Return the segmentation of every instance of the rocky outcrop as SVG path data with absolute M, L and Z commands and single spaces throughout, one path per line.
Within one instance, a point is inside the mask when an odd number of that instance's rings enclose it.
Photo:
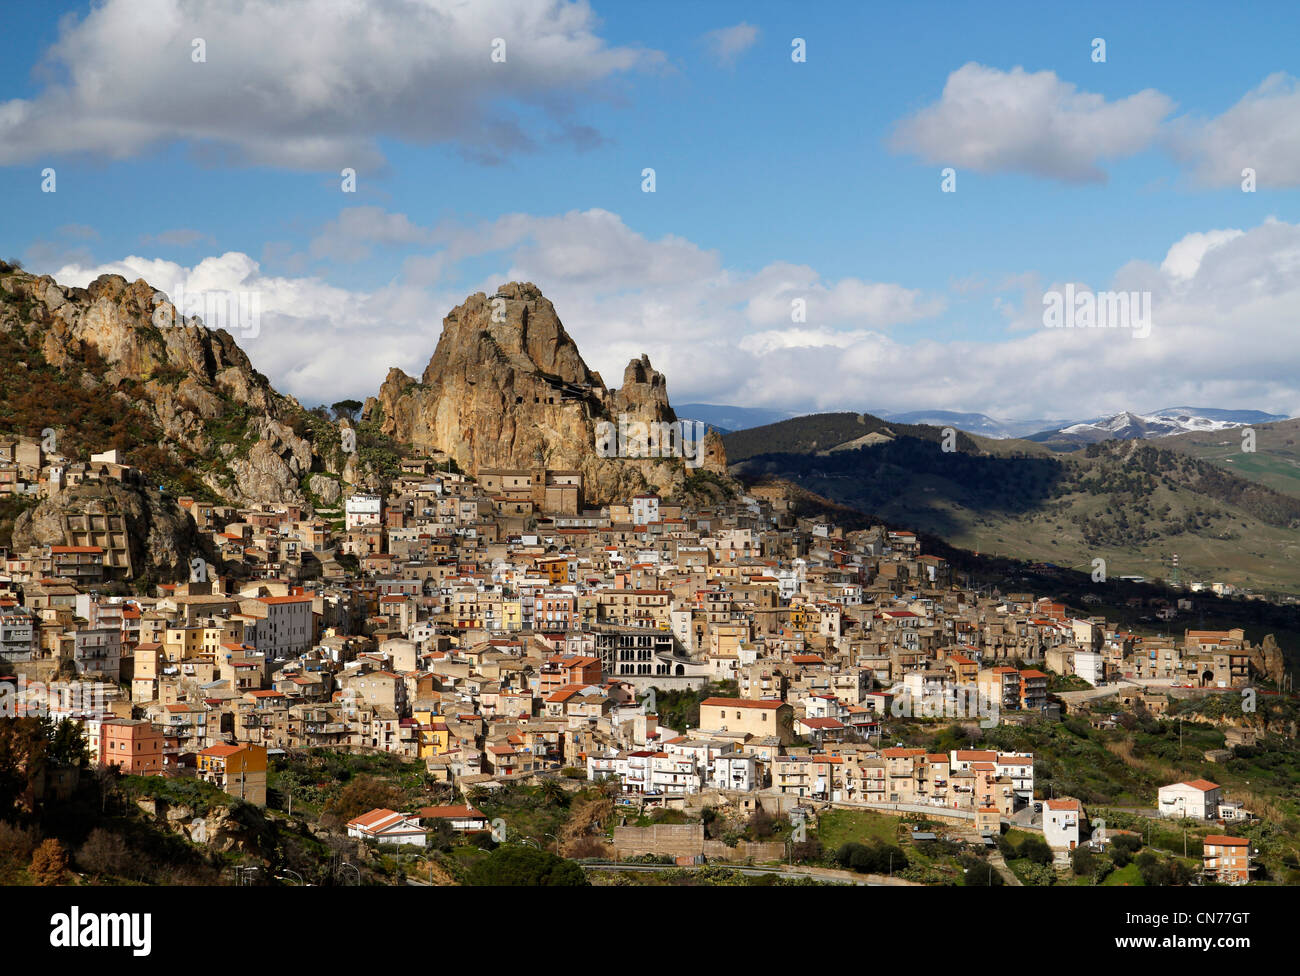
M 130 575 L 137 577 L 148 575 L 161 583 L 189 578 L 191 560 L 199 556 L 215 563 L 215 557 L 207 548 L 192 519 L 172 500 L 153 489 L 106 480 L 86 483 L 62 491 L 41 501 L 36 507 L 20 514 L 13 528 L 13 546 L 19 551 L 36 546 L 85 544 L 68 530 L 79 516 L 117 516 L 123 519 L 130 560 Z
M 165 295 L 143 280 L 129 281 L 118 275 L 102 275 L 85 288 L 64 287 L 47 276 L 37 277 L 0 264 L 0 331 L 12 334 L 66 376 L 75 376 L 82 387 L 120 402 L 123 412 L 142 419 L 171 464 L 190 471 L 216 495 L 232 503 L 302 501 L 300 475 L 326 466 L 313 456 L 312 443 L 294 431 L 291 418 L 304 414 L 300 403 L 275 391 L 225 329 L 211 330 L 194 318 L 181 317 Z
M 365 404 L 366 418 L 382 417 L 382 432 L 421 451 L 447 451 L 468 474 L 489 468 L 574 469 L 583 473 L 585 499 L 597 504 L 647 489 L 671 491 L 685 480 L 688 469 L 679 457 L 599 456 L 596 430 L 601 421 L 620 429 L 639 423 L 667 423 L 677 420 L 668 399 L 665 380 L 644 355 L 628 364 L 621 387 L 612 391 L 588 368 L 550 303 L 532 283 L 507 283 L 492 296 L 476 293 L 447 315 L 435 350 L 419 381 L 396 369 L 390 371 L 376 399 Z M 605 454 L 628 455 L 616 449 Z
M 136 800 L 137 807 L 164 827 L 182 836 L 192 843 L 205 846 L 218 853 L 227 854 L 261 855 L 259 837 L 255 831 L 235 817 L 229 806 L 215 806 L 200 812 L 187 804 L 171 804 L 155 798 L 141 798 Z
M 727 475 L 727 459 L 724 443 L 721 435 L 715 430 L 710 428 L 704 439 L 703 460 L 702 467 L 708 471 L 723 476 Z
M 1261 645 L 1248 647 L 1251 666 L 1255 672 L 1282 688 L 1286 679 L 1286 666 L 1285 657 L 1273 634 L 1265 635 Z
M 167 297 L 145 281 L 104 274 L 85 288 L 69 288 L 0 263 L 0 332 L 15 338 L 8 350 L 23 371 L 29 360 L 42 360 L 59 371 L 77 397 L 88 391 L 117 410 L 91 429 L 69 417 L 67 431 L 83 434 L 71 457 L 122 445 L 121 427 L 135 433 L 125 451 L 127 461 L 188 493 L 202 489 L 229 503 L 285 502 L 335 504 L 348 485 L 382 487 L 376 466 L 340 449 L 340 428 L 273 390 L 228 332 L 180 315 Z M 474 294 L 447 315 L 439 341 L 420 379 L 391 369 L 377 396 L 367 399 L 361 416 L 393 441 L 384 450 L 446 451 L 469 474 L 490 467 L 572 469 L 582 472 L 585 500 L 598 504 L 649 489 L 672 495 L 682 489 L 697 461 L 685 465 L 680 450 L 644 450 L 637 426 L 676 424 L 664 378 L 644 355 L 628 363 L 621 386 L 612 390 L 586 365 L 551 304 L 532 283 L 508 283 L 494 295 Z M 711 432 L 705 440 L 704 468 L 726 478 L 726 457 L 719 437 Z M 34 436 L 48 423 L 39 402 L 29 422 L 7 432 Z M 42 400 L 33 380 L 24 388 L 33 402 Z M 617 433 L 616 442 L 598 441 L 601 431 Z M 0 372 L 0 392 L 10 393 Z

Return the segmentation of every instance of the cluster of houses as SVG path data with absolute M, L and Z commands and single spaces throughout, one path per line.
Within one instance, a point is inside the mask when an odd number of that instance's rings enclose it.
M 648 493 L 595 509 L 584 508 L 581 475 L 571 471 L 480 471 L 476 478 L 444 470 L 445 457 L 405 459 L 385 491 L 349 494 L 337 509 L 268 504 L 240 509 L 184 498 L 179 501 L 223 560 L 146 596 L 109 595 L 105 583 L 127 577 L 125 527 L 104 516 L 68 514 L 65 544 L 7 555 L 0 583 L 0 670 L 20 683 L 70 676 L 100 682 L 101 705 L 76 713 L 90 724 L 96 758 L 137 772 L 200 775 L 243 797 L 264 798 L 267 755 L 308 747 L 403 755 L 462 791 L 565 769 L 618 784 L 646 802 L 668 802 L 705 791 L 954 808 L 1004 816 L 1033 801 L 1033 756 L 974 749 L 931 754 L 882 742 L 882 724 L 894 717 L 1020 722 L 1050 717 L 1049 671 L 1099 685 L 1121 677 L 1158 678 L 1215 688 L 1241 687 L 1251 677 L 1243 631 L 1187 631 L 1182 639 L 1141 637 L 1047 597 L 964 586 L 944 559 L 924 553 L 916 535 L 879 526 L 856 531 L 794 514 L 781 494 L 759 490 L 714 508 L 692 509 Z M 656 696 L 725 684 L 735 691 L 706 698 L 684 728 L 661 725 Z M 403 813 L 395 830 L 415 829 L 429 818 Z
M 1062 861 L 1083 844 L 1101 851 L 1115 836 L 1132 831 L 1108 829 L 1102 824 L 1091 825 L 1083 805 L 1077 798 L 1062 797 L 1048 799 L 1042 802 L 1044 839 Z M 1159 789 L 1158 812 L 1160 816 L 1203 823 L 1216 822 L 1225 825 L 1248 817 L 1239 803 L 1224 800 L 1221 786 L 1207 780 L 1198 779 L 1163 786 Z M 1202 837 L 1202 876 L 1204 880 L 1233 885 L 1250 883 L 1254 852 L 1248 839 L 1244 837 L 1212 833 Z

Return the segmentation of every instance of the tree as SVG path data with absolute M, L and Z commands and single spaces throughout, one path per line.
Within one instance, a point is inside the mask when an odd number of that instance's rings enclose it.
M 27 862 L 30 858 L 36 846 L 36 832 L 31 828 L 26 828 L 0 821 L 0 861 L 9 860 L 20 863 Z
M 1071 862 L 1073 873 L 1077 876 L 1091 875 L 1097 867 L 1097 859 L 1091 849 L 1086 846 L 1079 846 L 1071 853 Z
M 1020 857 L 1026 858 L 1035 864 L 1048 865 L 1053 861 L 1053 854 L 1049 845 L 1042 839 L 1035 836 L 1031 836 L 1024 839 L 1019 846 L 1018 853 Z
M 558 857 L 550 852 L 526 846 L 503 845 L 483 858 L 470 870 L 469 881 L 474 886 L 588 886 L 589 882 L 581 868 L 574 862 Z
M 87 871 L 102 875 L 124 875 L 129 868 L 132 860 L 129 848 L 120 835 L 102 828 L 95 828 L 77 853 L 76 858 L 78 864 Z
M 342 824 L 373 809 L 402 809 L 405 799 L 401 791 L 393 785 L 373 776 L 366 775 L 357 777 L 347 784 L 336 798 L 328 804 L 325 813 Z
M 41 886 L 55 886 L 62 883 L 67 869 L 67 855 L 61 844 L 56 840 L 51 838 L 44 841 L 37 847 L 33 855 L 28 871 L 35 883 Z
M 566 805 L 568 798 L 568 794 L 557 780 L 548 778 L 540 785 L 541 795 L 547 806 Z
M 337 419 L 346 419 L 351 423 L 357 410 L 361 409 L 363 405 L 360 401 L 353 399 L 343 399 L 331 405 Z
M 882 874 L 899 871 L 907 867 L 909 862 L 905 852 L 897 846 L 880 842 L 866 845 L 855 842 L 848 842 L 836 851 L 835 860 L 841 867 L 850 868 L 856 872 Z
M 89 765 L 90 753 L 82 725 L 68 718 L 64 718 L 48 732 L 49 746 L 48 755 L 55 764 L 83 768 Z

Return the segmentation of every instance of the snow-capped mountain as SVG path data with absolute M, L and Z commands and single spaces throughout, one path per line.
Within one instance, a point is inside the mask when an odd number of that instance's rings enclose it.
M 1238 411 L 1177 407 L 1165 409 L 1148 414 L 1141 414 L 1125 411 L 1110 417 L 1077 423 L 1054 430 L 1044 431 L 1028 439 L 1056 444 L 1073 444 L 1080 445 L 1115 439 L 1121 440 L 1148 439 L 1192 432 L 1212 432 L 1252 424 L 1287 419 L 1283 416 L 1250 410 Z

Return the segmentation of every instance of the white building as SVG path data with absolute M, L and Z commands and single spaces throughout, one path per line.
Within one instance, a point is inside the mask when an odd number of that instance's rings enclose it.
M 1076 651 L 1074 655 L 1074 666 L 1075 674 L 1095 687 L 1104 683 L 1104 665 L 1102 656 L 1099 652 L 1087 651 Z
M 107 627 L 78 630 L 74 636 L 74 661 L 79 674 L 89 676 L 100 676 L 116 682 L 119 677 L 121 653 L 121 629 Z
M 299 596 L 278 596 L 257 598 L 257 602 L 265 605 L 265 616 L 256 621 L 253 638 L 254 647 L 271 659 L 295 657 L 306 652 L 312 646 L 313 632 L 313 597 L 305 595 Z
M 0 612 L 0 661 L 15 662 L 25 662 L 31 660 L 37 648 L 37 633 L 35 628 L 33 615 L 25 609 L 18 608 Z
M 694 759 L 689 756 L 660 753 L 652 757 L 651 776 L 651 792 L 655 794 L 670 795 L 683 795 L 699 793 L 701 786 L 701 777 L 696 767 Z
M 631 514 L 633 523 L 637 525 L 644 525 L 660 521 L 659 510 L 659 497 L 654 495 L 643 494 L 634 496 L 631 501 Z
M 349 837 L 373 841 L 383 844 L 397 844 L 424 847 L 426 843 L 427 833 L 417 820 L 388 809 L 375 809 L 347 823 L 347 833 Z
M 1085 816 L 1081 803 L 1075 798 L 1048 799 L 1044 802 L 1043 817 L 1044 836 L 1047 843 L 1053 850 L 1073 851 L 1078 845 L 1083 821 Z
M 1035 787 L 1034 772 L 1034 759 L 1032 754 L 1004 754 L 999 754 L 994 762 L 996 775 L 1000 777 L 1006 777 L 1012 780 L 1012 787 L 1018 799 L 1025 802 L 1032 801 Z
M 1206 820 L 1217 819 L 1219 806 L 1222 801 L 1222 787 L 1202 778 L 1169 785 L 1160 788 L 1158 792 L 1158 809 L 1161 816 L 1176 818 L 1185 818 Z
M 751 791 L 758 788 L 758 765 L 756 756 L 735 752 L 718 755 L 712 762 L 709 773 L 709 787 L 716 789 Z
M 373 494 L 355 493 L 348 498 L 345 503 L 345 525 L 348 530 L 358 528 L 378 526 L 381 522 L 382 508 L 382 500 L 379 495 Z

